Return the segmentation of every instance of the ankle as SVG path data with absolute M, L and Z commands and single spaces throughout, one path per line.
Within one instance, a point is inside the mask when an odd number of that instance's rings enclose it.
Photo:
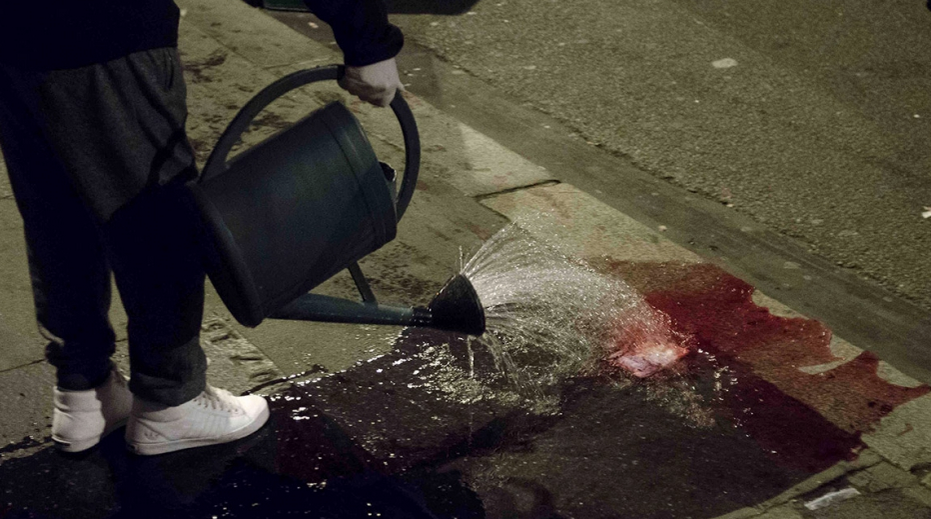
M 91 390 L 102 386 L 109 378 L 111 371 L 110 365 L 106 370 L 101 373 L 81 374 L 58 374 L 57 387 L 60 391 L 70 392 Z

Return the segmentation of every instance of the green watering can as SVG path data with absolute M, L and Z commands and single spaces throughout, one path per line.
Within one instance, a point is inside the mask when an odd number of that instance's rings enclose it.
M 358 265 L 359 260 L 395 238 L 398 222 L 412 198 L 420 165 L 420 142 L 413 113 L 399 92 L 390 105 L 401 125 L 405 146 L 405 171 L 399 187 L 396 172 L 386 164 L 379 162 L 358 120 L 339 102 L 331 103 L 228 161 L 230 150 L 255 117 L 273 101 L 292 90 L 314 82 L 339 79 L 345 68 L 333 65 L 295 72 L 269 85 L 245 105 L 222 134 L 199 179 L 188 184 L 206 228 L 205 260 L 207 273 L 225 305 L 241 324 L 254 328 L 266 318 L 315 321 L 431 327 L 479 336 L 485 331 L 485 315 L 473 285 L 462 275 L 453 276 L 425 308 L 379 304 Z M 344 268 L 350 271 L 363 301 L 352 301 L 309 292 Z

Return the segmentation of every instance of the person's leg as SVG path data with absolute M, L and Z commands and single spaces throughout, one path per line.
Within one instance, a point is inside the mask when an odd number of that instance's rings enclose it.
M 151 78 L 124 63 L 111 63 L 107 70 L 77 70 L 60 73 L 34 73 L 0 67 L 0 140 L 16 200 L 24 221 L 30 271 L 40 330 L 50 341 L 46 350 L 48 360 L 56 368 L 58 389 L 73 391 L 95 389 L 109 376 L 116 338 L 107 316 L 111 299 L 111 263 L 127 314 L 133 391 L 145 399 L 173 406 L 196 397 L 205 387 L 206 359 L 198 341 L 203 309 L 204 274 L 195 237 L 196 216 L 181 196 L 180 181 L 163 188 L 157 181 L 121 208 L 104 225 L 88 206 L 87 198 L 111 198 L 113 191 L 80 194 L 72 177 L 97 164 L 90 176 L 98 179 L 125 173 L 114 169 L 139 165 L 147 178 L 150 168 L 183 160 L 140 149 L 164 146 L 172 132 L 171 123 L 141 123 L 137 129 L 126 119 L 138 115 L 175 114 L 186 109 L 158 106 L 169 101 L 184 101 L 183 92 L 172 97 L 126 93 L 133 80 L 148 80 L 153 91 L 170 85 L 160 80 L 168 72 L 165 51 L 147 70 Z M 116 161 L 109 157 L 94 159 L 94 155 L 107 154 L 106 142 L 116 149 L 123 142 L 137 148 Z M 92 128 L 108 137 L 83 135 L 95 121 L 125 121 L 110 128 Z M 101 96 L 133 99 L 148 106 L 122 108 L 118 99 L 97 99 Z M 183 125 L 184 115 L 173 116 L 174 126 Z M 187 155 L 189 168 L 194 168 L 192 153 Z M 137 156 L 151 162 L 140 166 Z M 65 105 L 71 108 L 53 111 L 53 107 Z M 95 112 L 85 114 L 81 106 Z
M 194 230 L 196 216 L 179 199 L 181 181 L 197 177 L 193 150 L 185 135 L 186 93 L 176 49 L 166 48 L 135 53 L 109 62 L 40 74 L 24 90 L 34 97 L 34 119 L 53 156 L 63 165 L 74 191 L 100 233 L 103 252 L 113 272 L 129 321 L 128 327 L 131 373 L 130 386 L 135 395 L 171 406 L 190 399 L 202 391 L 205 384 L 206 359 L 198 341 L 203 308 L 204 272 L 200 262 Z
M 198 217 L 190 200 L 187 190 L 180 182 L 148 189 L 115 213 L 103 229 L 120 296 L 129 318 L 128 331 L 131 371 L 130 389 L 138 397 L 170 406 L 178 405 L 194 398 L 204 390 L 206 382 L 206 358 L 199 342 L 203 313 L 205 273 L 199 249 Z
M 254 433 L 269 419 L 267 401 L 256 395 L 237 397 L 206 384 L 206 359 L 198 341 L 203 313 L 205 273 L 201 247 L 201 218 L 183 181 L 197 176 L 192 152 L 185 133 L 186 102 L 180 62 L 174 49 L 160 49 L 135 54 L 115 63 L 108 63 L 106 78 L 111 80 L 110 87 L 139 120 L 140 133 L 135 139 L 152 146 L 151 162 L 141 164 L 149 167 L 147 188 L 113 213 L 103 228 L 111 263 L 123 303 L 129 316 L 129 337 L 132 374 L 130 385 L 135 397 L 126 432 L 127 447 L 138 454 L 149 455 L 232 441 Z
M 111 295 L 110 274 L 97 228 L 90 214 L 73 188 L 64 167 L 49 147 L 33 117 L 33 102 L 27 90 L 29 78 L 15 77 L 0 68 L 0 141 L 12 188 L 23 221 L 36 314 L 41 333 L 49 341 L 46 351 L 49 362 L 57 368 L 58 387 L 67 390 L 84 390 L 98 385 L 109 375 L 115 338 L 108 316 Z
M 94 113 L 80 116 L 82 122 L 102 126 L 109 136 L 95 141 L 101 155 L 114 153 L 121 158 L 117 161 L 133 184 L 144 181 L 139 191 L 118 204 L 111 204 L 116 209 L 102 226 L 106 248 L 123 304 L 129 318 L 128 335 L 131 370 L 130 388 L 137 397 L 173 407 L 192 399 L 205 389 L 207 360 L 199 342 L 203 314 L 205 275 L 198 243 L 199 218 L 188 198 L 183 182 L 197 177 L 194 153 L 186 135 L 185 122 L 187 117 L 186 88 L 176 50 L 167 48 L 136 53 L 95 67 L 88 77 L 94 88 L 78 91 L 94 109 Z M 127 183 L 114 181 L 110 194 L 120 191 Z M 94 193 L 91 197 L 100 201 L 102 193 Z
M 128 447 L 141 454 L 153 454 L 235 440 L 256 431 L 269 418 L 266 401 L 258 396 L 236 397 L 206 385 L 206 358 L 199 344 L 205 276 L 198 243 L 199 219 L 181 182 L 196 177 L 193 152 L 185 134 L 186 100 L 180 66 L 175 49 L 155 49 L 85 68 L 51 72 L 39 82 L 23 87 L 36 106 L 18 115 L 35 120 L 36 134 L 48 144 L 48 155 L 56 157 L 101 232 L 105 255 L 112 269 L 128 316 L 133 402 L 126 433 Z M 19 135 L 33 130 L 13 127 L 9 131 Z M 51 241 L 43 235 L 38 241 Z
M 268 405 L 262 397 L 253 395 L 238 397 L 206 385 L 206 358 L 198 340 L 203 315 L 205 274 L 201 248 L 201 219 L 184 182 L 197 176 L 194 156 L 185 132 L 186 107 L 185 90 L 180 64 L 174 49 L 154 49 L 100 65 L 93 73 L 95 84 L 89 104 L 98 108 L 86 118 L 87 124 L 113 126 L 120 131 L 108 133 L 112 138 L 98 143 L 103 154 L 115 148 L 133 178 L 145 178 L 145 187 L 117 207 L 102 227 L 108 256 L 129 321 L 128 325 L 131 374 L 130 386 L 135 398 L 126 430 L 127 447 L 139 454 L 148 455 L 232 441 L 253 433 L 268 420 Z M 107 205 L 93 204 L 101 212 Z M 110 193 L 120 192 L 116 183 Z M 99 194 L 89 197 L 100 201 Z
M 31 84 L 37 75 L 24 75 L 0 68 L 0 143 L 14 195 L 23 220 L 29 270 L 40 332 L 49 342 L 46 348 L 47 359 L 56 369 L 57 383 L 53 391 L 52 438 L 58 447 L 69 452 L 80 452 L 96 445 L 103 436 L 125 423 L 131 410 L 132 398 L 124 378 L 109 359 L 114 351 L 115 335 L 108 319 L 110 300 L 110 273 L 96 224 L 72 186 L 64 167 L 49 147 L 34 116 L 36 101 Z
M 118 211 L 104 227 L 115 275 L 124 305 L 130 317 L 129 334 L 132 375 L 130 385 L 135 397 L 126 433 L 127 446 L 137 454 L 150 455 L 232 441 L 253 433 L 267 421 L 269 414 L 264 398 L 254 395 L 238 397 L 206 385 L 206 360 L 198 341 L 203 311 L 205 272 L 198 242 L 202 234 L 199 217 L 188 189 L 181 183 L 170 184 L 148 190 Z

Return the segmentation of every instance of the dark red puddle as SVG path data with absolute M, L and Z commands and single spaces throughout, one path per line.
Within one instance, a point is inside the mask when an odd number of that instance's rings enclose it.
M 610 262 L 602 266 L 645 294 L 647 303 L 670 316 L 674 331 L 690 337 L 689 346 L 693 351 L 679 367 L 695 377 L 712 376 L 715 369 L 725 365 L 736 384 L 726 385 L 720 393 L 723 406 L 718 412 L 733 419 L 773 458 L 782 464 L 811 472 L 820 471 L 841 460 L 854 458 L 863 445 L 859 437 L 897 406 L 929 392 L 929 386 L 910 388 L 892 385 L 877 375 L 879 359 L 871 352 L 863 352 L 857 358 L 820 374 L 808 374 L 798 369 L 840 360 L 830 352 L 831 331 L 822 324 L 811 319 L 779 317 L 752 302 L 754 287 L 713 265 Z

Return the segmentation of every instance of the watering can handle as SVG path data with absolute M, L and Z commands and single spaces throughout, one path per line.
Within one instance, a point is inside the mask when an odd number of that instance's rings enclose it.
M 203 182 L 227 170 L 227 157 L 232 148 L 260 112 L 274 101 L 288 92 L 311 83 L 329 80 L 337 80 L 344 75 L 345 69 L 343 65 L 330 65 L 295 72 L 281 78 L 266 87 L 247 103 L 234 118 L 221 136 L 206 163 L 199 182 Z M 416 122 L 408 105 L 399 90 L 390 105 L 400 123 L 405 147 L 405 170 L 396 203 L 396 211 L 399 220 L 402 216 L 412 197 L 419 170 L 421 150 Z

